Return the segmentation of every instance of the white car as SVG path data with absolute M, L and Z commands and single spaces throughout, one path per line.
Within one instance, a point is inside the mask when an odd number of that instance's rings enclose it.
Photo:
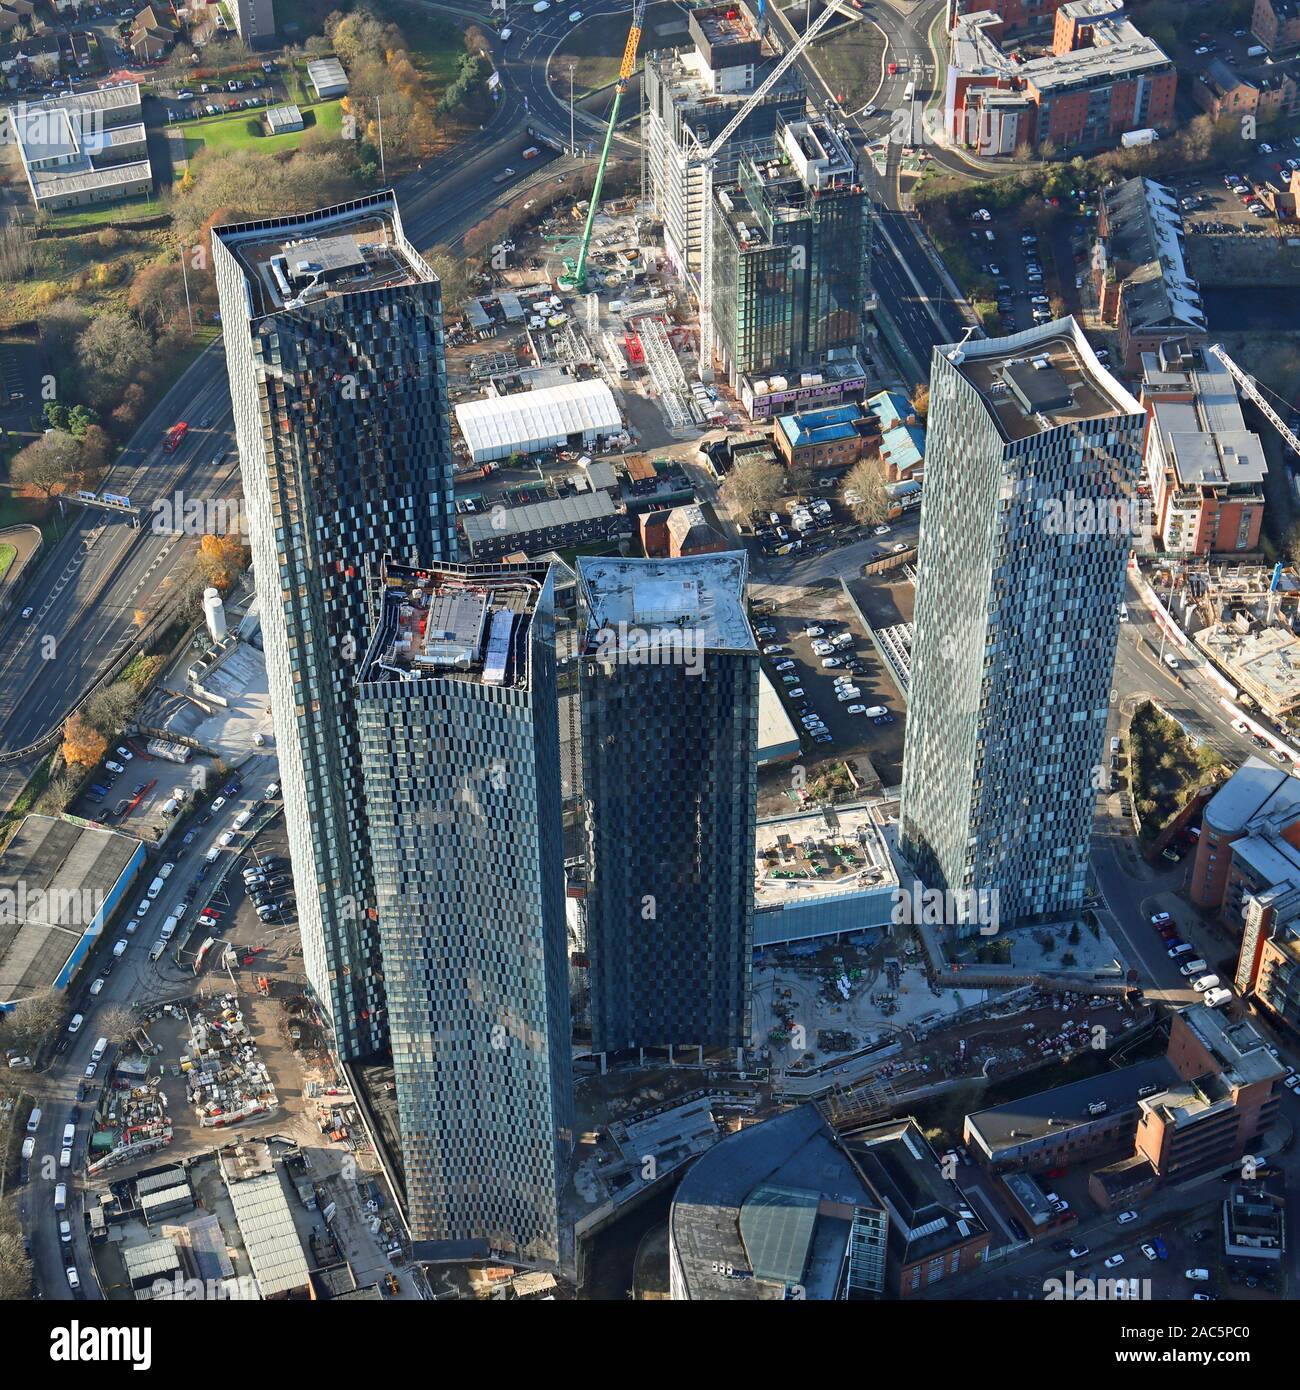
M 104 987 L 105 981 L 103 977 L 99 977 L 90 986 L 89 992 L 92 997 L 97 997 Z
M 1207 1282 L 1210 1277 L 1208 1270 L 1202 1268 L 1186 1269 L 1185 1277 L 1188 1281 L 1197 1282 Z
M 104 765 L 107 770 L 115 774 L 121 774 L 125 769 L 122 764 L 112 761 L 106 761 Z
M 820 637 L 825 636 L 825 629 L 821 626 L 814 625 L 807 627 L 804 631 L 804 635 L 811 638 Z
M 870 717 L 878 717 L 888 713 L 887 706 L 878 706 L 869 707 L 865 711 L 866 715 Z
M 227 831 L 220 836 L 217 843 L 222 848 L 228 848 L 235 838 L 235 832 L 231 831 Z
M 71 1148 L 66 1146 L 61 1149 L 59 1164 L 60 1168 L 66 1168 L 70 1166 L 72 1153 Z
M 849 704 L 846 713 L 857 715 L 866 713 L 866 706 L 860 704 Z
M 873 528 L 873 534 L 877 536 L 881 536 L 889 534 L 891 529 L 887 524 L 880 524 Z
M 842 658 L 833 656 L 823 657 L 820 664 L 824 668 L 838 668 L 842 663 Z
M 829 655 L 834 651 L 834 647 L 830 642 L 823 640 L 814 640 L 811 646 L 812 651 L 815 655 L 822 656 Z
M 76 1268 L 71 1266 L 66 1268 L 66 1275 L 69 1286 L 74 1291 L 80 1289 L 80 1281 Z
M 124 763 L 133 760 L 133 754 L 126 747 L 119 746 L 115 750 L 118 756 Z
M 582 19 L 582 12 L 575 10 L 569 14 L 568 19 L 569 23 L 575 24 Z
M 1293 1073 L 1285 1078 L 1284 1085 L 1294 1093 L 1300 1095 L 1300 1074 Z
M 533 12 L 540 14 L 550 9 L 550 0 L 537 0 L 533 7 Z
M 1108 1269 L 1116 1268 L 1124 1264 L 1125 1258 L 1122 1253 L 1116 1253 L 1104 1261 L 1104 1267 Z
M 774 669 L 779 672 L 794 670 L 796 663 L 792 660 L 787 658 L 777 661 L 774 665 Z
M 152 905 L 152 900 L 147 898 L 141 900 L 137 907 L 137 918 L 143 916 L 148 913 Z
M 1241 719 L 1234 719 L 1231 723 L 1232 730 L 1244 735 L 1249 733 L 1248 725 Z
M 800 687 L 796 686 L 789 689 L 788 694 L 792 699 L 803 698 L 805 691 Z
M 1150 1261 L 1156 1261 L 1158 1258 L 1158 1253 L 1152 1245 L 1144 1243 L 1140 1247 L 1141 1253 Z
M 210 809 L 214 814 L 220 810 L 226 803 L 226 798 L 223 796 L 218 796 L 212 803 Z
M 72 1238 L 70 1222 L 65 1220 L 59 1222 L 60 1238 L 62 1243 L 70 1243 Z
M 1139 1213 L 1135 1210 L 1130 1209 L 1120 1213 L 1116 1219 L 1118 1224 L 1128 1224 L 1138 1219 Z

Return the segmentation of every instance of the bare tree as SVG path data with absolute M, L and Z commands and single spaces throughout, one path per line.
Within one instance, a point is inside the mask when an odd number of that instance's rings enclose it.
M 138 1025 L 135 1015 L 130 1009 L 116 1005 L 105 1010 L 100 1014 L 97 1026 L 102 1036 L 107 1037 L 112 1044 L 120 1047 L 130 1040 Z
M 0 1301 L 11 1302 L 30 1298 L 32 1283 L 32 1262 L 26 1251 L 18 1218 L 10 1202 L 6 1202 L 0 1209 Z
M 47 499 L 56 493 L 75 487 L 80 477 L 82 462 L 82 444 L 65 430 L 51 429 L 20 451 L 14 458 L 10 471 L 10 479 L 13 483 L 36 490 Z
M 885 488 L 884 477 L 878 462 L 863 459 L 851 469 L 845 479 L 844 493 L 846 504 L 858 522 L 865 525 L 878 525 L 888 516 L 890 500 Z
M 64 997 L 51 988 L 20 1000 L 13 1009 L 6 1014 L 0 1027 L 0 1036 L 6 1046 L 30 1052 L 54 1037 L 63 1026 L 66 1010 Z
M 770 511 L 781 494 L 784 478 L 783 472 L 777 464 L 757 459 L 740 463 L 728 475 L 722 486 L 721 493 L 722 499 L 738 523 L 747 523 L 754 514 Z

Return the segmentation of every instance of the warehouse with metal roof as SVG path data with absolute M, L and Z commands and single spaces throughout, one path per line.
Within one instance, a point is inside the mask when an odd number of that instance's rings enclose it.
M 557 447 L 593 449 L 601 438 L 618 434 L 622 428 L 621 414 L 610 388 L 601 380 L 578 382 L 456 405 L 456 421 L 475 464 L 508 458 L 513 454 L 526 455 Z
M 262 1298 L 308 1297 L 310 1284 L 308 1265 L 279 1174 L 273 1172 L 244 1180 L 229 1182 L 227 1189 L 251 1268 Z
M 121 900 L 134 883 L 145 858 L 145 848 L 139 840 L 77 820 L 33 814 L 26 817 L 0 856 L 0 1011 L 47 988 L 65 988 L 97 940 Z

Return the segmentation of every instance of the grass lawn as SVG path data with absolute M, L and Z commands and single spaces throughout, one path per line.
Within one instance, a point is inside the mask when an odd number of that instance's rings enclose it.
M 259 150 L 271 153 L 297 147 L 305 133 L 318 126 L 337 138 L 341 132 L 342 114 L 339 101 L 334 100 L 302 108 L 305 130 L 273 136 L 265 135 L 261 113 L 265 108 L 254 111 L 247 110 L 188 123 L 179 123 L 172 128 L 180 132 L 184 140 L 186 159 L 192 159 L 204 149 L 219 151 L 255 147 Z
M 576 97 L 614 82 L 617 76 L 628 33 L 629 12 L 625 10 L 617 13 L 593 16 L 573 27 L 556 53 L 550 70 L 561 76 L 554 89 L 567 100 L 569 62 L 575 62 L 574 91 Z M 649 50 L 680 45 L 687 42 L 687 31 L 679 6 L 674 3 L 651 4 L 647 9 L 638 60 Z
M 0 581 L 2 581 L 16 557 L 17 551 L 15 546 L 9 543 L 0 543 Z
M 162 216 L 167 215 L 160 199 L 151 197 L 120 201 L 107 206 L 72 210 L 50 214 L 48 226 L 60 228 L 83 227 L 88 229 L 151 216 Z
M 881 33 L 874 25 L 860 22 L 836 27 L 835 31 L 814 41 L 811 48 L 812 61 L 847 112 L 855 112 L 868 102 L 879 83 L 884 42 Z

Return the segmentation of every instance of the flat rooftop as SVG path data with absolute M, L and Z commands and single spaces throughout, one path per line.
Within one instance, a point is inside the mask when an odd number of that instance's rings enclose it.
M 980 394 L 1006 441 L 1021 440 L 1071 422 L 1142 413 L 1141 405 L 1099 361 L 1074 319 L 1066 317 L 1007 337 L 981 339 L 936 347 L 935 352 L 943 355 Z
M 1158 1093 L 1182 1084 L 1179 1074 L 1165 1057 L 1144 1061 L 1122 1069 L 1033 1094 L 969 1115 L 966 1120 L 972 1131 L 978 1133 L 995 1161 L 1002 1150 L 1015 1148 L 1030 1141 L 1064 1133 L 1072 1128 L 1092 1124 L 1138 1104 L 1138 1092 L 1154 1085 Z M 1088 1114 L 1088 1106 L 1104 1101 L 1109 1109 L 1103 1117 Z
M 1234 1021 L 1220 1011 L 1200 1003 L 1189 1006 L 1180 1011 L 1180 1017 L 1221 1067 L 1224 1079 L 1231 1085 L 1243 1086 L 1281 1078 L 1286 1070 L 1268 1049 L 1267 1040 L 1249 1020 Z
M 380 602 L 379 622 L 361 667 L 360 683 L 452 677 L 488 685 L 526 687 L 529 677 L 527 632 L 550 567 L 545 563 L 457 566 L 441 566 L 419 569 L 384 561 L 378 582 Z
M 744 607 L 747 578 L 747 553 L 736 551 L 673 559 L 623 559 L 615 557 L 578 557 L 577 566 L 579 581 L 589 615 L 588 641 L 593 641 L 598 632 L 614 633 L 620 650 L 639 632 L 653 634 L 668 629 L 688 630 L 704 650 L 752 654 L 758 650 Z
M 803 904 L 822 897 L 880 890 L 897 886 L 898 878 L 880 829 L 869 807 L 856 807 L 804 813 L 757 821 L 755 843 L 755 906 L 759 909 Z
M 296 218 L 289 217 L 215 228 L 215 234 L 234 256 L 246 277 L 254 318 L 336 296 L 433 281 L 436 277 L 404 236 L 395 198 L 386 192 Z

